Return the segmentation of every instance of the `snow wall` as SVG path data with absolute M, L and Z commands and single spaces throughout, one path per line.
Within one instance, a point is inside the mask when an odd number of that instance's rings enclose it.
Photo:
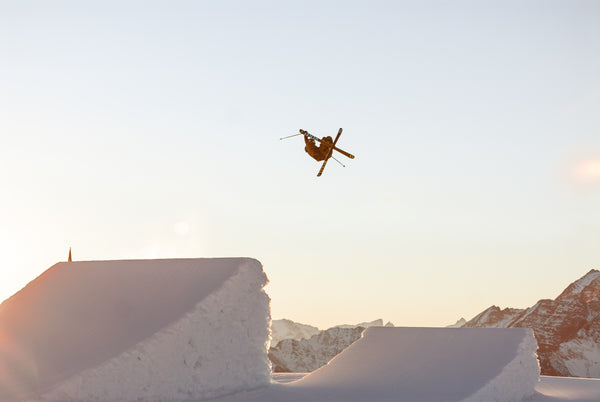
M 299 381 L 287 386 L 314 391 L 324 400 L 339 401 L 459 401 L 521 401 L 535 394 L 535 387 L 539 380 L 540 370 L 536 354 L 537 344 L 532 330 L 521 328 L 500 329 L 492 328 L 401 328 L 373 327 L 365 330 L 362 337 L 327 364 Z
M 220 259 L 191 259 L 69 262 L 56 264 L 13 296 L 0 305 L 0 401 L 15 401 L 118 401 L 122 402 L 144 400 L 178 401 L 206 399 L 267 385 L 270 381 L 270 364 L 267 357 L 270 316 L 269 299 L 263 288 L 268 281 L 259 261 L 247 258 L 224 258 Z

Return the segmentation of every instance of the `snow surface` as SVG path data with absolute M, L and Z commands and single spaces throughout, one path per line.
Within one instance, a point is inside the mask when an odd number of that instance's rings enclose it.
M 108 261 L 58 263 L 0 306 L 0 367 L 3 371 L 0 386 L 0 400 L 4 402 L 24 399 L 44 401 L 172 401 L 204 399 L 267 385 L 270 381 L 270 366 L 267 356 L 268 331 L 270 319 L 269 300 L 262 287 L 268 282 L 259 261 L 246 258 L 204 259 Z
M 375 402 L 390 401 L 517 401 L 533 396 L 539 377 L 539 368 L 535 354 L 537 345 L 530 329 L 447 328 L 396 328 L 374 327 L 365 330 L 363 336 L 325 366 L 297 381 L 286 384 L 275 384 L 265 389 L 218 399 L 219 402 L 323 401 L 338 402 L 371 401 Z
M 530 400 L 537 402 L 563 402 L 567 401 L 588 402 L 596 402 L 600 401 L 600 379 L 577 378 L 569 377 L 559 377 L 541 376 L 540 382 L 536 388 L 537 394 Z
M 526 399 L 526 401 L 539 402 L 563 402 L 567 401 L 580 402 L 596 402 L 600 401 L 600 379 L 540 376 L 540 380 L 536 387 L 536 394 L 530 399 Z M 273 378 L 277 383 L 286 384 L 301 379 L 309 373 L 273 373 Z M 279 392 L 280 399 L 263 399 L 263 402 L 275 402 L 288 401 L 285 396 L 286 388 L 280 387 Z M 358 399 L 351 399 L 346 402 L 365 402 Z M 317 396 L 305 400 L 318 401 Z M 247 400 L 241 398 L 237 395 L 238 401 Z M 431 386 L 436 386 L 436 384 L 431 384 Z M 270 394 L 276 394 L 275 391 Z M 480 402 L 488 402 L 484 400 Z M 263 392 L 264 395 L 268 394 Z
M 328 364 L 302 380 L 298 385 L 314 387 L 337 385 L 347 396 L 362 394 L 367 401 L 375 394 L 384 401 L 400 397 L 405 400 L 429 400 L 460 401 L 474 394 L 478 400 L 519 400 L 532 395 L 539 376 L 539 368 L 535 354 L 537 347 L 532 331 L 527 329 L 498 329 L 492 330 L 484 328 L 466 329 L 438 328 L 375 328 L 366 329 L 361 338 Z M 427 386 L 433 382 L 440 386 L 435 388 Z
M 308 375 L 293 373 L 273 377 L 287 384 L 272 382 L 267 355 L 270 317 L 268 296 L 262 291 L 267 280 L 260 263 L 252 258 L 83 262 L 57 264 L 0 305 L 0 401 L 55 402 L 87 401 L 120 402 L 197 402 L 210 399 L 214 402 L 266 402 L 501 401 L 531 400 L 537 402 L 578 401 L 600 401 L 600 380 L 539 376 L 539 366 L 535 357 L 536 343 L 531 330 L 519 328 L 503 329 L 479 328 L 368 328 L 363 336 L 325 366 Z

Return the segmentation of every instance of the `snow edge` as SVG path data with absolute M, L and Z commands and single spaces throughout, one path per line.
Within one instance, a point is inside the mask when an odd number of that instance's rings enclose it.
M 523 328 L 523 338 L 517 349 L 516 355 L 502 370 L 499 374 L 472 395 L 464 399 L 463 402 L 494 401 L 501 402 L 518 401 L 522 401 L 531 397 L 536 393 L 535 388 L 540 380 L 540 367 L 537 355 L 537 350 L 538 346 L 532 329 L 528 328 Z
M 234 393 L 258 388 L 271 383 L 271 366 L 267 355 L 270 327 L 270 298 L 264 290 L 268 280 L 258 260 L 248 258 L 241 261 L 235 273 L 224 282 L 220 287 L 197 303 L 194 308 L 166 327 L 128 349 L 101 364 L 78 373 L 30 402 L 103 402 L 108 400 L 131 401 L 145 400 L 184 401 L 210 399 Z

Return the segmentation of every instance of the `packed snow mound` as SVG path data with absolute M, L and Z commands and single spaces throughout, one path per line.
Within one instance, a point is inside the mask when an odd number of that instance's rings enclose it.
M 326 365 L 289 386 L 307 389 L 319 388 L 323 399 L 334 401 L 352 400 L 387 401 L 405 400 L 410 401 L 520 401 L 535 394 L 535 387 L 539 380 L 539 366 L 536 355 L 537 344 L 531 329 L 445 328 L 402 328 L 372 327 L 364 331 L 363 336 Z
M 0 398 L 3 402 L 26 400 L 57 401 L 122 401 L 155 400 L 174 401 L 211 398 L 270 384 L 270 368 L 266 348 L 270 321 L 269 298 L 263 290 L 267 280 L 259 261 L 247 258 L 224 258 L 220 259 L 190 259 L 72 262 L 56 264 L 0 306 Z

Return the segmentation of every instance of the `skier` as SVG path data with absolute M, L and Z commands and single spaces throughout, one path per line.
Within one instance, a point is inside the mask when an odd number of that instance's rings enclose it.
M 319 146 L 317 146 L 314 139 L 309 137 L 305 135 L 304 138 L 306 146 L 305 147 L 305 151 L 313 158 L 317 161 L 322 161 L 326 159 L 333 143 L 333 140 L 331 136 L 327 136 L 322 138 Z M 301 132 L 305 130 L 300 130 L 301 134 Z
M 329 158 L 333 158 L 332 154 L 334 150 L 351 159 L 354 159 L 354 155 L 336 147 L 336 144 L 342 132 L 342 128 L 340 128 L 334 141 L 331 136 L 327 136 L 320 139 L 314 136 L 305 130 L 301 129 L 299 130 L 299 134 L 296 134 L 280 138 L 281 140 L 299 135 L 303 135 L 305 138 L 305 150 L 311 157 L 317 161 L 323 161 L 323 163 L 317 175 L 317 176 L 321 176 Z M 316 141 L 320 142 L 319 146 L 316 145 Z M 334 158 L 337 162 L 341 164 L 338 160 Z

